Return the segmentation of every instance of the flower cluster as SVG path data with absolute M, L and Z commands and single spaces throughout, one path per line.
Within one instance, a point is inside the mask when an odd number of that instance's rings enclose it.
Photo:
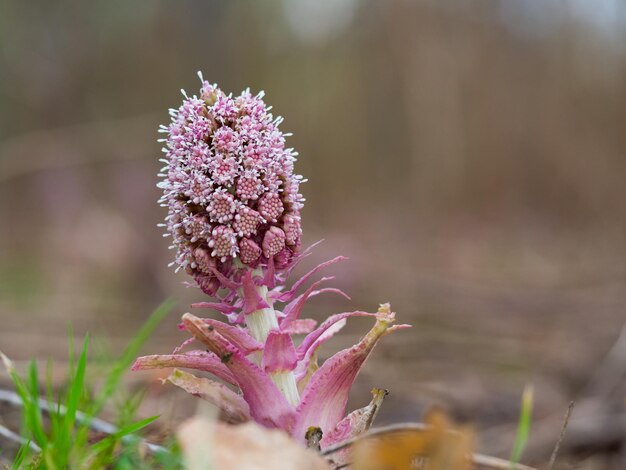
M 333 277 L 324 277 L 303 288 L 319 271 L 345 258 L 340 256 L 317 266 L 287 288 L 286 281 L 293 268 L 309 251 L 300 251 L 300 211 L 303 201 L 297 190 L 302 178 L 293 174 L 294 151 L 284 148 L 284 136 L 259 95 L 253 97 L 248 91 L 235 98 L 226 95 L 215 86 L 203 81 L 200 97 L 186 97 L 179 111 L 172 111 L 172 124 L 163 130 L 167 133 L 163 204 L 170 208 L 165 222 L 178 253 L 176 262 L 194 277 L 204 292 L 214 297 L 214 301 L 196 303 L 191 307 L 212 309 L 224 315 L 228 322 L 184 314 L 180 328 L 192 336 L 170 354 L 146 356 L 137 359 L 132 369 L 183 368 L 212 374 L 218 381 L 177 370 L 168 377 L 170 382 L 217 405 L 231 421 L 254 420 L 267 427 L 283 429 L 298 440 L 304 441 L 309 430 L 322 433 L 321 445 L 325 447 L 358 434 L 371 424 L 372 405 L 344 416 L 350 389 L 361 367 L 380 338 L 407 325 L 392 325 L 396 317 L 387 303 L 375 313 L 359 311 L 334 314 L 318 325 L 314 319 L 300 319 L 305 303 L 311 298 L 322 293 L 336 293 L 350 298 L 337 288 L 319 286 Z M 317 355 L 319 347 L 344 327 L 348 318 L 354 316 L 371 317 L 376 321 L 371 330 L 355 345 L 318 364 Z M 186 350 L 187 345 L 201 343 L 201 348 Z M 295 335 L 305 335 L 300 341 L 293 341 Z
M 212 296 L 222 285 L 216 272 L 228 278 L 234 277 L 243 264 L 250 267 L 265 266 L 272 261 L 279 270 L 291 265 L 299 250 L 301 236 L 300 213 L 303 203 L 299 188 L 302 178 L 294 173 L 295 151 L 285 147 L 285 134 L 279 130 L 280 117 L 274 118 L 259 92 L 255 97 L 247 90 L 236 97 L 226 94 L 215 85 L 203 80 L 199 73 L 202 84 L 199 96 L 189 96 L 183 92 L 185 98 L 178 110 L 170 109 L 171 123 L 159 130 L 166 134 L 164 150 L 165 156 L 159 187 L 164 191 L 160 203 L 169 210 L 164 225 L 173 239 L 172 247 L 177 251 L 174 264 L 190 273 L 205 292 Z

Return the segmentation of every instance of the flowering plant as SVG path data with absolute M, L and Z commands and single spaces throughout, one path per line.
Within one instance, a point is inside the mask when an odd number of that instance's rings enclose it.
M 196 303 L 191 307 L 213 309 L 225 315 L 227 323 L 184 313 L 180 327 L 192 336 L 171 354 L 139 357 L 133 366 L 134 370 L 174 367 L 208 372 L 222 381 L 215 381 L 177 370 L 169 377 L 171 382 L 216 404 L 231 421 L 253 420 L 267 427 L 283 429 L 296 439 L 303 441 L 311 428 L 322 432 L 321 446 L 325 447 L 353 436 L 363 430 L 362 418 L 368 409 L 357 410 L 344 417 L 349 391 L 362 365 L 379 339 L 390 332 L 409 325 L 392 325 L 395 317 L 388 304 L 382 305 L 376 314 L 359 311 L 333 314 L 318 326 L 316 320 L 299 318 L 304 305 L 311 297 L 324 293 L 346 294 L 335 288 L 319 286 L 332 278 L 324 277 L 314 282 L 300 294 L 302 287 L 322 269 L 345 258 L 340 256 L 317 266 L 286 289 L 286 281 L 293 269 L 310 251 L 301 249 L 301 211 L 304 200 L 299 192 L 302 177 L 294 173 L 295 151 L 285 147 L 285 135 L 278 129 L 282 119 L 273 117 L 260 94 L 253 96 L 248 89 L 235 98 L 199 77 L 202 83 L 199 96 L 186 95 L 179 109 L 170 111 L 172 122 L 160 130 L 166 134 L 164 151 L 166 156 L 159 185 L 163 190 L 162 205 L 168 208 L 165 226 L 176 251 L 175 265 L 186 270 L 203 292 L 215 301 Z M 351 316 L 368 316 L 375 320 L 374 326 L 357 344 L 339 352 L 318 366 L 317 351 L 321 345 L 339 331 Z M 205 349 L 183 350 L 191 342 L 200 342 Z M 305 335 L 296 347 L 291 337 L 295 335 Z M 238 388 L 238 393 L 226 385 Z

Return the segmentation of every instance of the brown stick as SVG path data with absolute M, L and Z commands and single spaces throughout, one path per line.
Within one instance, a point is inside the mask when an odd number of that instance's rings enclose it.
M 560 447 L 561 443 L 563 440 L 569 421 L 571 415 L 574 407 L 574 401 L 571 401 L 567 409 L 564 420 L 559 437 L 556 443 L 547 467 L 547 470 L 552 470 L 556 460 Z

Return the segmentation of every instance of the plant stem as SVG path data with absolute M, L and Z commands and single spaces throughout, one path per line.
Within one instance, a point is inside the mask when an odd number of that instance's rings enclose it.
M 246 323 L 252 336 L 264 345 L 271 330 L 279 328 L 276 312 L 273 307 L 273 301 L 268 296 L 268 288 L 264 285 L 260 285 L 255 287 L 259 295 L 270 307 L 257 310 L 248 315 L 246 319 Z M 294 373 L 290 371 L 270 374 L 273 381 L 291 404 L 295 406 L 299 404 L 300 398 Z M 256 270 L 253 274 L 258 276 L 264 273 L 260 270 Z M 261 359 L 258 354 L 256 358 L 258 364 L 260 365 Z

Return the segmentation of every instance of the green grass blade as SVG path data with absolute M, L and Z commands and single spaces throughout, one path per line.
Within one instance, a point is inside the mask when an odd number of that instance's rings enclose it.
M 54 394 L 52 385 L 53 383 L 53 362 L 49 359 L 46 365 L 46 380 L 45 384 L 46 388 L 46 396 L 48 403 L 52 404 L 58 401 L 54 399 Z M 59 431 L 59 420 L 55 418 L 59 415 L 58 410 L 58 402 L 57 407 L 56 414 L 53 409 L 53 411 L 49 413 L 50 428 L 49 433 L 52 437 L 58 435 Z
M 70 450 L 78 445 L 77 440 L 82 437 L 82 433 L 76 433 L 76 415 L 84 394 L 86 369 L 87 365 L 87 357 L 89 345 L 89 336 L 86 334 L 80 355 L 74 369 L 74 373 L 70 378 L 64 404 L 65 409 L 63 414 L 57 414 L 56 418 L 62 424 L 58 425 L 59 433 L 55 436 L 56 440 L 55 445 L 58 451 L 60 461 L 59 465 L 62 469 L 66 463 L 69 456 Z
M 512 469 L 515 469 L 520 460 L 522 454 L 528 440 L 530 432 L 533 403 L 533 387 L 529 385 L 525 387 L 522 397 L 520 417 L 518 425 L 516 438 L 510 459 Z
M 73 426 L 76 420 L 76 414 L 84 391 L 87 360 L 87 354 L 89 342 L 89 338 L 87 334 L 84 341 L 82 350 L 77 363 L 75 373 L 71 380 L 67 394 L 66 403 L 66 410 L 65 414 L 66 420 L 69 426 Z
M 102 390 L 95 400 L 94 406 L 91 412 L 94 415 L 100 412 L 106 402 L 118 387 L 123 375 L 135 360 L 142 346 L 149 338 L 155 329 L 162 320 L 169 312 L 174 304 L 173 300 L 167 300 L 160 305 L 151 315 L 128 345 L 122 355 L 114 364 L 111 371 L 106 380 Z
M 27 457 L 31 441 L 28 441 L 22 445 L 19 449 L 15 457 L 11 466 L 11 470 L 20 470 L 25 462 L 26 457 Z
M 92 446 L 92 450 L 96 453 L 102 452 L 110 446 L 120 440 L 125 436 L 133 434 L 142 429 L 160 417 L 157 415 L 139 421 L 124 427 L 120 429 L 115 433 L 100 441 Z
M 38 373 L 37 366 L 35 361 L 31 361 L 29 366 L 28 377 L 28 383 L 27 387 L 28 395 L 24 404 L 24 410 L 29 430 L 35 441 L 40 447 L 45 448 L 47 444 L 47 437 L 43 425 L 42 411 L 39 406 L 39 396 Z

